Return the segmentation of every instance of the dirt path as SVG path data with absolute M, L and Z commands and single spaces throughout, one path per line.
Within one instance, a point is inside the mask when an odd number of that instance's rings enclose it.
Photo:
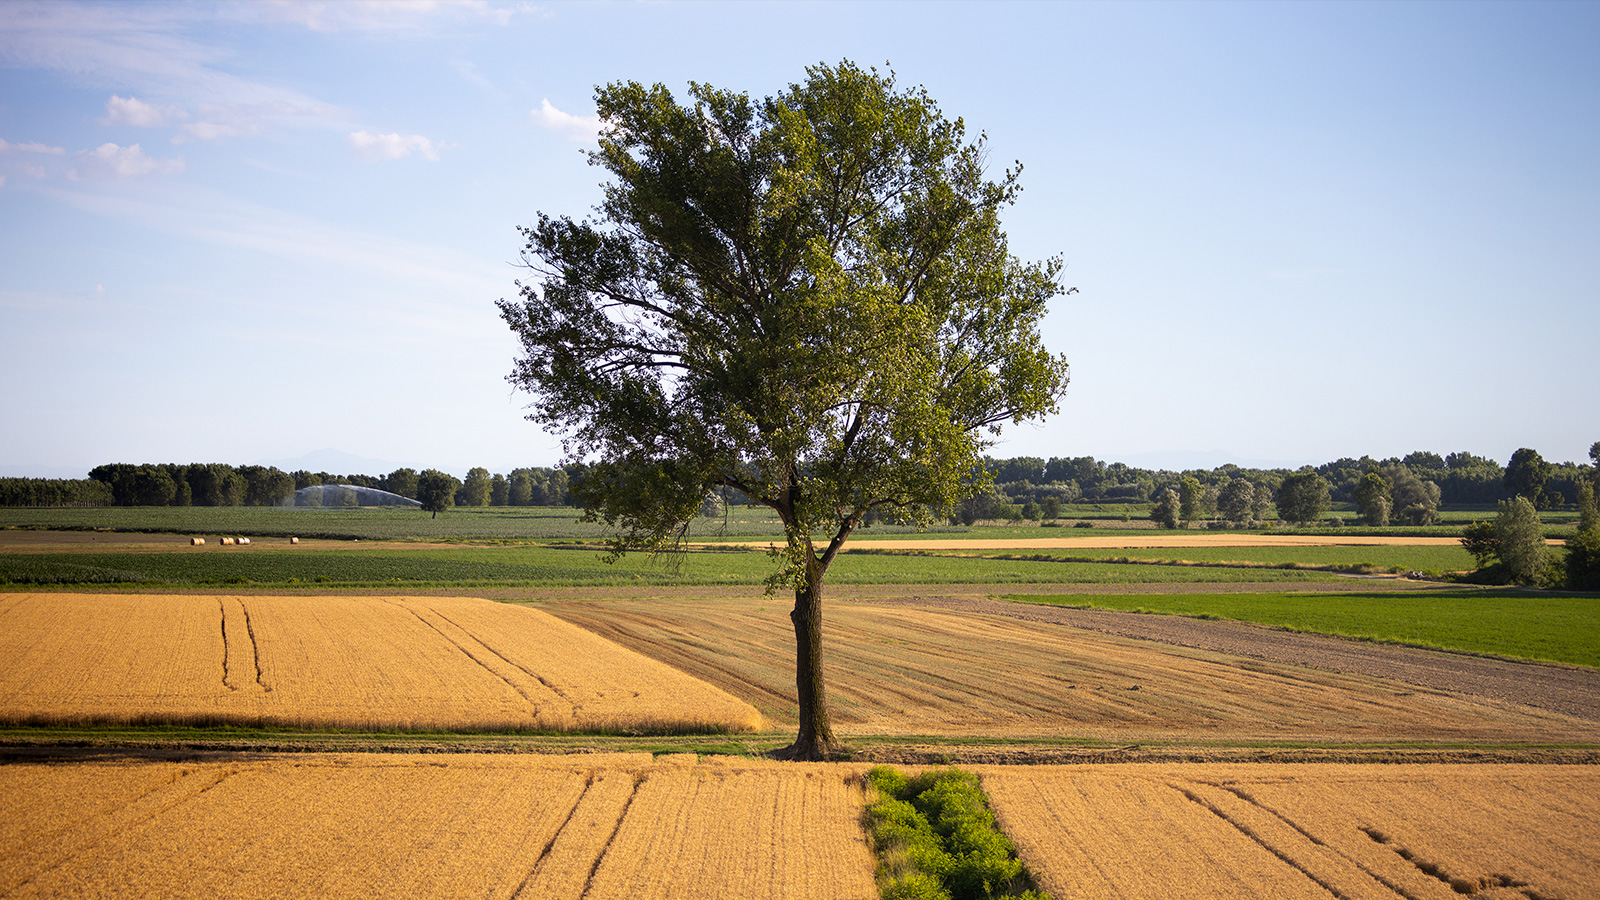
M 897 605 L 998 615 L 1036 622 L 1046 622 L 1122 636 L 1276 662 L 1392 679 L 1421 687 L 1537 707 L 1600 722 L 1600 671 L 1577 667 L 1498 659 L 1301 633 L 1236 622 L 1027 604 L 967 596 L 900 596 L 861 600 L 876 605 Z

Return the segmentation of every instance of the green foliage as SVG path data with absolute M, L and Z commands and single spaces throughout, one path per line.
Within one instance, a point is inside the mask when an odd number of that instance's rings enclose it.
M 1389 483 L 1379 472 L 1368 472 L 1359 481 L 1354 492 L 1355 500 L 1366 524 L 1379 527 L 1387 525 L 1392 508 L 1391 491 Z
M 822 754 L 807 729 L 832 741 L 820 697 L 820 585 L 843 543 L 872 515 L 923 525 L 951 515 L 957 502 L 988 485 L 982 454 L 1003 426 L 1052 414 L 1067 382 L 1067 363 L 1044 349 L 1038 329 L 1048 300 L 1060 293 L 1058 258 L 1030 264 L 1011 256 L 999 213 L 1019 195 L 1018 170 L 986 178 L 984 138 L 969 142 L 962 121 L 948 119 L 923 89 L 899 89 L 894 78 L 847 62 L 809 67 L 804 81 L 758 103 L 745 94 L 692 82 L 684 104 L 661 84 L 615 83 L 596 90 L 597 114 L 607 125 L 589 159 L 611 176 L 593 220 L 545 216 L 523 230 L 523 259 L 537 283 L 518 283 L 520 299 L 497 304 L 523 349 L 508 380 L 534 397 L 529 418 L 562 435 L 571 458 L 598 460 L 572 491 L 589 518 L 614 528 L 613 553 L 674 550 L 708 492 L 723 485 L 778 513 L 787 534 L 773 582 L 795 589 L 802 755 Z
M 1501 502 L 1495 524 L 1498 557 L 1512 583 L 1527 585 L 1538 585 L 1548 577 L 1549 556 L 1538 514 L 1533 504 L 1525 497 L 1520 495 L 1512 500 Z
M 429 469 L 422 472 L 418 478 L 416 499 L 422 504 L 422 509 L 436 517 L 438 513 L 444 511 L 454 505 L 456 496 L 460 483 L 452 476 L 436 469 Z
M 1514 453 L 1505 470 L 1504 481 L 1506 489 L 1512 493 L 1526 498 L 1537 508 L 1547 508 L 1550 500 L 1544 489 L 1552 468 L 1537 451 L 1527 448 L 1520 448 Z
M 1306 469 L 1284 478 L 1278 494 L 1277 505 L 1280 518 L 1292 522 L 1311 522 L 1323 517 L 1331 506 L 1330 486 L 1327 480 L 1313 471 Z
M 1600 525 L 1581 530 L 1566 541 L 1566 554 L 1563 560 L 1563 570 L 1566 587 L 1573 590 L 1588 591 L 1600 591 Z
M 1162 490 L 1149 514 L 1149 518 L 1167 529 L 1177 529 L 1181 513 L 1181 499 L 1177 491 L 1170 487 Z
M 1218 495 L 1218 507 L 1223 518 L 1230 523 L 1243 524 L 1251 520 L 1255 499 L 1255 486 L 1245 478 L 1235 477 L 1223 486 Z
M 1461 539 L 1462 546 L 1473 556 L 1478 568 L 1483 569 L 1495 562 L 1499 557 L 1499 537 L 1494 522 L 1474 522 L 1464 528 Z
M 880 861 L 878 875 L 883 898 L 947 898 L 951 900 L 986 900 L 1007 897 L 1046 897 L 1031 890 L 1031 879 L 1016 854 L 1014 845 L 999 830 L 976 776 L 956 769 L 922 773 L 911 779 L 888 767 L 876 767 L 868 775 L 879 796 L 866 813 Z

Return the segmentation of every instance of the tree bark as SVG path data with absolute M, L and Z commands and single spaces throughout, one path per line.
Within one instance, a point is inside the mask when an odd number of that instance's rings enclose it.
M 826 760 L 836 755 L 841 748 L 832 731 L 825 693 L 822 658 L 821 609 L 825 567 L 808 552 L 804 582 L 796 587 L 794 607 L 790 615 L 796 634 L 797 690 L 799 717 L 798 733 L 794 744 L 776 754 L 787 759 L 813 761 Z

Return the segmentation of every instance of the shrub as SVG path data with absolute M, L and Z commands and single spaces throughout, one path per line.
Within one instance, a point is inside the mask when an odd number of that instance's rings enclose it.
M 1031 890 L 1031 882 L 1010 840 L 1000 833 L 975 775 L 957 770 L 925 772 L 911 778 L 887 767 L 875 767 L 868 776 L 881 797 L 869 807 L 868 818 L 880 861 L 878 873 L 882 896 L 899 900 L 984 900 L 1005 897 L 1047 898 Z

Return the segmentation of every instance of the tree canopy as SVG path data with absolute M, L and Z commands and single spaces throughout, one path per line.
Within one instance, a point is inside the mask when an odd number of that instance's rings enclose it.
M 820 637 L 822 587 L 826 570 L 850 535 L 871 515 L 920 524 L 950 513 L 956 503 L 988 482 L 981 455 L 1004 425 L 1053 413 L 1068 380 L 1067 363 L 1044 349 L 1037 329 L 1049 299 L 1059 294 L 1059 258 L 1029 264 L 1011 256 L 999 213 L 1017 197 L 1019 165 L 993 181 L 985 173 L 984 137 L 969 141 L 961 119 L 948 119 L 923 89 L 900 89 L 894 77 L 846 63 L 808 67 L 805 80 L 759 102 L 744 94 L 693 82 L 682 104 L 662 84 L 614 83 L 596 90 L 598 114 L 606 124 L 590 160 L 610 175 L 594 221 L 542 215 L 524 234 L 523 261 L 534 274 L 517 299 L 498 306 L 523 347 L 509 381 L 534 397 L 528 418 L 562 434 L 568 457 L 594 462 L 574 493 L 590 518 L 614 527 L 613 551 L 671 549 L 713 488 L 729 486 L 776 511 L 787 531 L 783 568 L 773 582 L 794 588 L 800 730 L 791 754 L 813 759 L 835 748 L 823 690 Z

